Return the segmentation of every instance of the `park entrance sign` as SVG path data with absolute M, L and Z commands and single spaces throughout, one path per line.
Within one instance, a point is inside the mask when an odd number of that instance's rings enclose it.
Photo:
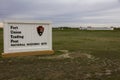
M 52 31 L 51 22 L 49 21 L 16 21 L 11 20 L 7 21 L 4 21 L 4 53 L 2 53 L 3 58 L 4 57 L 21 56 L 32 55 L 47 54 L 51 54 L 53 53 L 52 46 Z

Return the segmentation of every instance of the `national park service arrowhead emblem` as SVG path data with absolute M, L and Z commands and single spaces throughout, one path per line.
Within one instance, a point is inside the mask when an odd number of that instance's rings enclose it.
M 44 27 L 42 26 L 38 26 L 37 29 L 37 34 L 38 32 L 39 36 L 43 36 L 42 35 L 44 31 Z

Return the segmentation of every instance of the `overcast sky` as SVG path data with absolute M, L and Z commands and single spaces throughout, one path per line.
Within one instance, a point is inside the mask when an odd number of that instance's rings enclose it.
M 116 24 L 120 23 L 120 0 L 0 0 L 0 20 L 9 19 L 22 19 L 29 20 L 27 19 L 38 20 L 50 20 L 54 23 L 116 23 Z

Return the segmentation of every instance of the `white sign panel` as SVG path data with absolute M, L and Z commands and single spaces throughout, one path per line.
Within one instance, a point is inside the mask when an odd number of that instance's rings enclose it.
M 7 53 L 13 53 L 22 52 L 37 51 L 52 50 L 52 31 L 51 22 L 47 21 L 5 21 L 4 24 L 4 54 Z

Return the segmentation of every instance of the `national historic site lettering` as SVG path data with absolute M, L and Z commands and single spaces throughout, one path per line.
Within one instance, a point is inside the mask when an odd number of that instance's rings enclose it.
M 38 43 L 24 43 L 22 42 L 21 44 L 20 40 L 22 40 L 26 37 L 22 34 L 22 32 L 19 28 L 21 27 L 15 26 L 10 26 L 10 44 L 11 42 L 10 46 L 31 46 L 35 45 L 33 46 L 38 45 L 47 45 L 47 43 L 46 42 Z
M 25 44 L 24 43 L 20 43 L 19 41 L 20 39 L 24 39 L 24 36 L 23 36 L 21 31 L 20 31 L 18 26 L 10 26 L 10 32 L 11 36 L 10 34 L 10 40 L 11 46 L 25 46 Z

